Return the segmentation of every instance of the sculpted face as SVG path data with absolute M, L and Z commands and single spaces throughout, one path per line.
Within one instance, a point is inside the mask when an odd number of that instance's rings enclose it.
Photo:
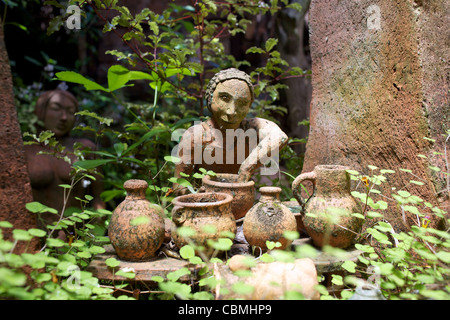
M 77 110 L 77 106 L 72 100 L 65 96 L 60 94 L 55 94 L 50 100 L 47 105 L 45 114 L 44 123 L 45 128 L 54 132 L 56 137 L 60 137 L 68 134 L 73 127 L 75 122 L 75 113 Z
M 252 100 L 250 90 L 246 82 L 236 79 L 230 79 L 218 84 L 214 92 L 211 104 L 211 109 L 215 123 L 219 126 L 220 129 L 237 129 L 242 121 L 248 114 Z

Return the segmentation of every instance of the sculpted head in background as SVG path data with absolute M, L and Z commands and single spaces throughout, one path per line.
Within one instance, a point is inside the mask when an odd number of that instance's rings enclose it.
M 253 86 L 250 78 L 246 73 L 234 68 L 230 68 L 219 72 L 212 78 L 208 85 L 206 92 L 206 98 L 207 106 L 211 113 L 215 123 L 221 130 L 238 128 L 241 123 L 248 113 L 254 98 Z
M 75 114 L 78 110 L 78 103 L 75 97 L 69 92 L 61 90 L 45 91 L 39 98 L 36 104 L 35 113 L 40 121 L 42 121 L 45 129 L 54 132 L 57 139 L 58 138 L 63 137 L 69 134 L 75 123 Z

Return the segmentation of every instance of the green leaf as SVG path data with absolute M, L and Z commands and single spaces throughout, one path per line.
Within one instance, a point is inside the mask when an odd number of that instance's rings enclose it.
M 152 275 L 151 280 L 155 282 L 160 283 L 164 281 L 164 278 L 160 276 L 153 276 Z
M 77 73 L 72 71 L 63 71 L 55 74 L 55 75 L 58 80 L 68 82 L 80 84 L 84 86 L 86 90 L 101 90 L 106 92 L 110 91 L 109 90 L 100 85 L 93 81 L 86 78 L 80 74 Z
M 115 273 L 117 276 L 121 276 L 129 279 L 134 279 L 135 277 L 135 273 L 131 270 L 129 271 L 125 269 L 122 269 L 120 270 Z
M 180 237 L 185 238 L 189 238 L 195 235 L 197 233 L 193 229 L 187 226 L 181 226 L 183 227 L 178 227 L 176 230 L 176 232 Z
M 233 243 L 230 239 L 226 238 L 220 238 L 216 241 L 209 239 L 207 240 L 208 245 L 217 250 L 224 251 L 229 251 Z
M 29 234 L 36 237 L 43 237 L 47 235 L 47 234 L 44 230 L 33 228 L 32 228 L 28 230 Z
M 338 275 L 332 274 L 332 281 L 331 279 L 332 284 L 339 286 L 342 286 L 344 284 L 343 279 L 344 278 L 340 275 Z
M 82 252 L 77 252 L 77 256 L 81 258 L 85 258 L 88 259 L 92 257 L 92 254 L 88 251 L 80 251 Z
M 271 263 L 269 262 L 274 262 L 275 260 L 275 258 L 271 255 L 267 253 L 265 253 L 261 255 L 260 259 L 262 262 Z
M 115 143 L 113 146 L 116 153 L 118 157 L 121 157 L 123 152 L 126 148 L 126 144 L 124 143 Z
M 262 49 L 257 47 L 252 47 L 246 50 L 246 54 L 254 53 L 261 54 L 262 54 L 266 52 Z
M 97 246 L 93 245 L 95 246 L 93 246 L 88 249 L 90 253 L 95 254 L 93 255 L 97 254 L 101 254 L 105 252 L 106 251 L 103 247 Z
M 346 170 L 346 172 L 352 175 L 359 175 L 359 172 L 354 170 Z
M 49 207 L 40 203 L 35 201 L 36 202 L 32 202 L 28 203 L 25 205 L 27 209 L 31 212 L 36 213 L 42 213 L 47 212 L 57 214 L 58 212 L 57 210 Z
M 87 170 L 92 169 L 105 164 L 108 163 L 115 161 L 116 160 L 110 159 L 95 159 L 93 160 L 85 160 L 77 161 L 72 165 L 75 167 L 80 167 Z
M 274 38 L 270 38 L 266 41 L 265 48 L 266 52 L 268 52 L 272 50 L 277 44 L 278 43 L 278 39 Z
M 450 263 L 450 252 L 442 251 L 440 251 L 436 253 L 436 255 L 438 258 L 440 260 L 448 264 Z
M 180 269 L 169 273 L 167 275 L 167 279 L 171 281 L 176 281 L 182 277 L 183 276 L 188 275 L 191 273 L 189 269 L 185 267 L 184 267 Z
M 20 229 L 17 229 L 13 230 L 13 238 L 18 241 L 28 241 L 32 239 L 32 235 L 30 235 L 28 231 Z
M 355 262 L 348 260 L 349 261 L 345 261 L 342 265 L 342 268 L 346 270 L 351 273 L 355 273 L 356 269 L 355 269 L 357 265 L 356 264 Z
M 412 195 L 407 191 L 403 190 L 399 190 L 397 193 L 401 196 L 405 198 L 409 197 L 410 196 Z
M 167 282 L 163 282 L 159 283 L 159 288 L 163 291 L 176 295 L 181 299 L 188 299 L 190 295 L 191 291 L 191 287 L 189 285 L 182 283 L 174 282 L 171 281 Z
M 108 126 L 110 126 L 113 121 L 113 119 L 100 116 L 94 112 L 91 112 L 87 110 L 83 110 L 76 113 L 74 114 L 76 115 L 80 115 L 90 117 L 99 121 L 100 124 L 104 124 Z M 103 155 L 112 156 L 107 153 L 93 152 L 92 153 L 102 154 Z
M 368 211 L 367 213 L 367 217 L 372 218 L 376 218 L 385 216 L 381 213 L 380 213 L 373 211 Z
M 410 179 L 410 183 L 412 183 L 420 186 L 423 185 L 424 185 L 424 183 L 419 181 L 411 180 Z
M 119 266 L 120 264 L 120 263 L 117 259 L 113 258 L 109 258 L 105 260 L 105 264 L 109 267 L 113 268 Z
M 50 273 L 39 273 L 36 277 L 37 284 L 38 283 L 50 281 L 52 277 Z
M 47 237 L 46 242 L 49 247 L 61 247 L 65 245 L 66 243 L 62 240 L 60 239 L 48 238 Z
M 125 87 L 126 83 L 128 82 L 130 77 L 129 70 L 124 67 L 120 65 L 112 65 L 108 70 L 107 76 L 108 82 L 108 90 L 111 92 L 119 89 Z
M 130 221 L 130 224 L 133 226 L 137 226 L 149 223 L 150 222 L 150 218 L 147 216 L 138 216 Z
M 245 295 L 250 294 L 254 291 L 254 287 L 253 286 L 240 281 L 236 282 L 232 285 L 232 290 L 236 293 L 240 295 Z
M 355 244 L 355 248 L 357 248 L 359 250 L 363 251 L 367 253 L 374 253 L 375 251 L 373 247 L 369 245 L 357 244 L 359 243 Z
M 418 209 L 416 207 L 407 205 L 402 207 L 404 208 L 404 210 L 412 213 L 418 215 L 420 215 L 420 213 Z
M 217 232 L 217 227 L 213 225 L 208 225 L 210 224 L 202 226 L 202 231 L 208 234 L 216 234 Z
M 284 232 L 283 231 L 283 236 L 287 239 L 291 241 L 298 239 L 299 237 L 300 236 L 298 231 L 294 231 L 288 230 Z
M 13 226 L 10 222 L 6 221 L 0 221 L 0 227 L 3 228 L 12 228 Z
M 2 285 L 2 289 L 6 286 L 15 287 L 20 287 L 25 285 L 27 281 L 27 276 L 21 273 L 16 272 L 10 269 L 0 267 L 0 282 Z
M 181 257 L 184 259 L 189 259 L 195 256 L 195 251 L 193 247 L 189 245 L 186 245 L 182 247 L 179 252 L 180 252 Z
M 281 243 L 279 242 L 277 242 L 266 240 L 265 245 L 266 243 L 266 247 L 270 250 L 274 249 L 276 247 L 281 247 Z
M 380 172 L 381 174 L 388 173 L 395 173 L 395 171 L 394 170 L 386 169 L 381 169 Z
M 172 156 L 165 156 L 164 159 L 165 161 L 174 163 L 176 164 L 180 162 L 181 160 L 180 158 Z

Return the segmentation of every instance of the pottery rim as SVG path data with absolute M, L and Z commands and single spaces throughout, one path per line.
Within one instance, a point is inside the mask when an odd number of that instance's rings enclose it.
M 173 206 L 178 206 L 192 208 L 219 206 L 226 204 L 231 203 L 233 197 L 227 193 L 215 192 L 206 192 L 204 193 L 191 194 L 179 196 L 173 199 L 171 203 L 175 205 Z M 194 199 L 198 198 L 202 198 L 210 196 L 214 196 L 212 195 L 217 195 L 222 198 L 221 200 L 209 202 L 186 202 L 182 200 L 194 198 Z
M 204 185 L 206 184 L 211 185 L 217 187 L 225 188 L 236 187 L 251 187 L 255 185 L 254 181 L 250 180 L 246 182 L 226 182 L 216 181 L 213 176 L 205 175 L 202 180 Z M 236 174 L 218 173 L 217 172 L 216 177 L 222 177 L 225 179 L 229 178 L 233 178 L 237 179 L 238 175 Z

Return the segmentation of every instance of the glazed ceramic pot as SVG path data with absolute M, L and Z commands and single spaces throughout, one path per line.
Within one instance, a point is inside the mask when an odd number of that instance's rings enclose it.
M 350 193 L 350 177 L 346 171 L 350 168 L 337 165 L 319 165 L 311 172 L 300 174 L 294 181 L 292 185 L 292 190 L 294 196 L 302 207 L 302 218 L 305 229 L 315 245 L 319 247 L 326 245 L 341 248 L 346 248 L 350 246 L 361 228 L 363 220 L 351 215 L 360 212 L 360 207 Z M 303 199 L 299 187 L 305 181 L 311 181 L 313 185 L 313 193 L 307 200 Z
M 221 192 L 229 194 L 233 197 L 231 205 L 231 209 L 236 220 L 243 218 L 249 209 L 253 206 L 255 198 L 255 194 L 254 181 L 242 182 L 238 182 L 238 174 L 233 174 L 217 173 L 216 176 L 211 176 L 207 175 L 203 177 L 202 182 L 206 192 Z
M 194 231 L 194 234 L 190 237 L 197 245 L 207 247 L 208 245 L 208 240 L 216 240 L 222 237 L 223 232 L 229 232 L 236 233 L 236 223 L 231 208 L 232 195 L 224 193 L 217 193 L 208 192 L 204 193 L 190 194 L 177 197 L 172 200 L 174 206 L 172 210 L 172 238 L 179 249 L 188 243 L 187 239 L 177 233 L 177 228 L 182 227 L 188 227 Z M 207 226 L 213 228 L 214 232 L 207 230 Z
M 130 261 L 145 261 L 150 260 L 156 256 L 156 252 L 162 244 L 165 236 L 165 226 L 163 210 L 160 206 L 151 203 L 146 199 L 145 192 L 148 186 L 147 181 L 133 179 L 125 182 L 124 187 L 127 193 L 126 198 L 117 207 L 112 214 L 108 229 L 108 233 L 111 243 L 120 259 Z
M 286 231 L 297 231 L 297 223 L 294 215 L 291 210 L 281 203 L 279 197 L 282 188 L 274 187 L 260 187 L 261 196 L 258 202 L 250 209 L 245 217 L 243 225 L 243 231 L 246 241 L 252 246 L 260 247 L 263 251 L 267 251 L 266 240 L 282 243 L 277 249 L 285 249 L 291 242 L 282 235 Z

